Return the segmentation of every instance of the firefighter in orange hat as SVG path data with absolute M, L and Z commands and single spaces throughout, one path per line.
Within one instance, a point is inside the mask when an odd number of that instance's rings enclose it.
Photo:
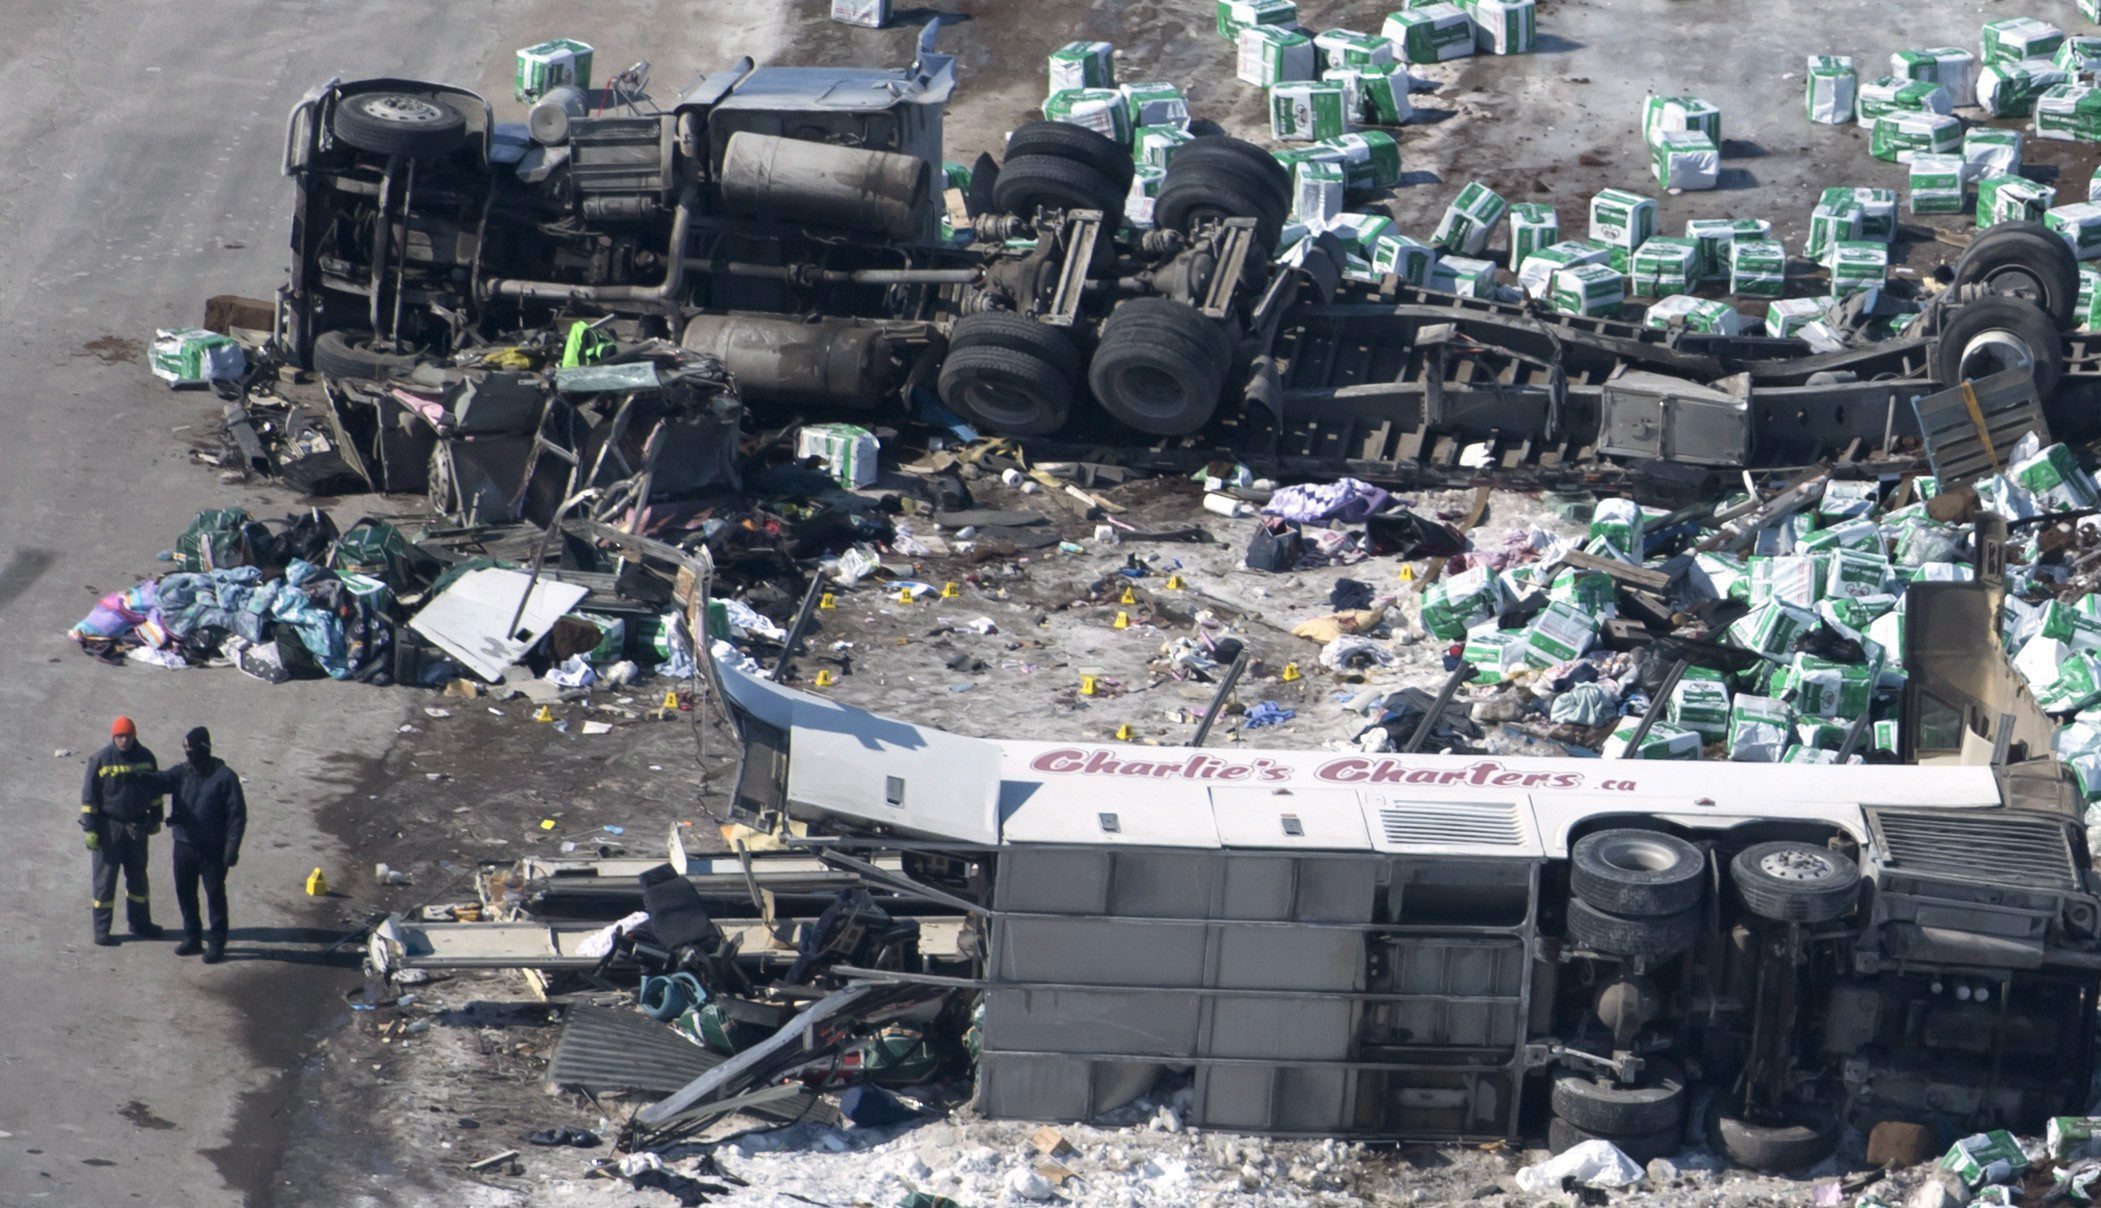
M 135 938 L 159 938 L 164 930 L 152 922 L 147 874 L 148 836 L 158 832 L 163 822 L 165 789 L 154 754 L 139 742 L 133 720 L 119 715 L 112 724 L 110 744 L 89 759 L 82 794 L 80 823 L 91 858 L 93 943 L 111 947 L 118 942 L 111 934 L 119 870 L 124 875 L 128 929 Z

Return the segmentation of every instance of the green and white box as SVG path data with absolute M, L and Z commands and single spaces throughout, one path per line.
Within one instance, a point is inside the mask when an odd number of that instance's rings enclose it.
M 1609 759 L 1683 760 L 1699 760 L 1702 744 L 1701 735 L 1666 721 L 1658 721 L 1651 724 L 1638 749 L 1630 750 L 1629 745 L 1642 720 L 1636 716 L 1622 719 L 1606 742 L 1602 754 Z
M 1750 602 L 1754 604 L 1775 600 L 1804 609 L 1812 609 L 1820 597 L 1821 579 L 1816 561 L 1805 553 L 1774 556 L 1754 556 L 1749 560 L 1750 582 Z
M 1510 207 L 1508 217 L 1510 232 L 1510 263 L 1521 266 L 1528 257 L 1561 242 L 1558 215 L 1552 206 L 1535 203 L 1517 203 Z
M 1662 298 L 1690 292 L 1698 281 L 1699 246 L 1695 241 L 1678 237 L 1658 236 L 1646 241 L 1633 253 L 1630 290 L 1635 297 Z
M 1661 188 L 1674 191 L 1700 191 L 1716 188 L 1719 174 L 1720 152 L 1714 141 L 1705 134 L 1693 131 L 1663 131 L 1650 142 L 1653 175 Z
M 1504 605 L 1505 597 L 1501 580 L 1494 570 L 1485 566 L 1477 566 L 1459 574 L 1443 576 L 1424 591 L 1420 618 L 1423 628 L 1434 636 L 1447 641 L 1462 640 L 1472 627 L 1493 621 Z
M 202 329 L 159 329 L 149 348 L 149 367 L 153 375 L 174 386 L 207 384 L 212 381 L 240 378 L 247 370 L 246 353 L 240 344 L 229 336 Z
M 1776 299 L 1769 304 L 1764 323 L 1766 335 L 1781 338 L 1797 335 L 1808 324 L 1822 320 L 1828 307 L 1828 300 L 1820 298 Z
M 1942 155 L 1960 152 L 1964 128 L 1960 119 L 1948 115 L 1928 113 L 1897 112 L 1882 115 L 1875 120 L 1870 139 L 1870 154 L 1875 158 L 1889 162 L 1908 163 L 1918 154 Z
M 1727 281 L 1729 273 L 1727 247 L 1738 239 L 1769 240 L 1773 231 L 1770 222 L 1757 219 L 1696 219 L 1687 222 L 1684 235 L 1699 244 L 1701 255 L 1700 273 L 1702 281 Z
M 2029 1162 L 2017 1140 L 2005 1130 L 1993 1130 L 1968 1136 L 1958 1140 L 1940 1162 L 1940 1166 L 1957 1174 L 1968 1188 L 1974 1190 L 1988 1184 L 2004 1183 L 2026 1172 Z
M 1195 140 L 1185 129 L 1175 125 L 1147 125 L 1135 128 L 1132 143 L 1134 163 L 1154 166 L 1164 171 L 1170 164 L 1174 153 Z
M 1298 163 L 1293 171 L 1293 217 L 1315 229 L 1323 229 L 1343 212 L 1345 201 L 1345 174 L 1342 165 L 1316 161 Z
M 1589 209 L 1589 237 L 1612 248 L 1612 265 L 1624 273 L 1630 265 L 1632 252 L 1656 232 L 1657 221 L 1656 202 L 1652 199 L 1620 189 L 1605 189 L 1592 197 Z
M 1737 240 L 1729 246 L 1729 290 L 1732 295 L 1780 298 L 1784 294 L 1786 278 L 1786 254 L 1782 245 L 1777 242 L 1764 240 Z
M 1581 264 L 1556 270 L 1552 276 L 1550 299 L 1553 309 L 1562 313 L 1598 317 L 1616 317 L 1624 304 L 1626 290 L 1624 274 L 1604 264 Z
M 2045 1138 L 2048 1155 L 2053 1159 L 2068 1164 L 2087 1158 L 2101 1157 L 2101 1117 L 2089 1116 L 2053 1117 L 2046 1124 Z
M 1436 259 L 1430 268 L 1426 288 L 1469 298 L 1492 299 L 1496 297 L 1499 273 L 1499 268 L 1493 261 L 1445 254 Z
M 2055 189 L 2018 176 L 1992 176 L 1979 180 L 1976 207 L 1976 227 L 1982 229 L 2008 221 L 2041 221 L 2044 215 L 2055 204 Z
M 1740 647 L 1776 657 L 1791 655 L 1795 641 L 1818 622 L 1813 612 L 1779 600 L 1768 600 L 1754 606 L 1752 610 L 1729 626 L 1727 632 L 1729 639 Z
M 1863 664 L 1838 663 L 1797 652 L 1788 666 L 1775 676 L 1775 689 L 1790 700 L 1799 716 L 1808 717 L 1854 719 L 1867 711 L 1877 675 L 1876 669 Z
M 1984 23 L 1981 33 L 1983 59 L 1988 65 L 2051 57 L 2065 38 L 2065 32 L 2040 20 L 2028 17 L 2012 17 Z
M 1882 595 L 1892 571 L 1889 560 L 1877 553 L 1851 549 L 1838 549 L 1831 554 L 1823 586 L 1823 597 L 1855 599 Z
M 1807 57 L 1807 78 L 1805 90 L 1805 107 L 1807 118 L 1812 123 L 1833 125 L 1853 123 L 1856 119 L 1859 83 L 1854 60 L 1848 56 L 1812 55 Z
M 2064 444 L 2052 444 L 2027 458 L 2015 461 L 2008 469 L 2008 477 L 2033 496 L 2045 511 L 2065 511 L 2101 508 L 2101 491 L 2097 491 L 2093 478 L 2079 466 L 2076 458 Z
M 1389 233 L 1377 237 L 1371 246 L 1370 262 L 1374 272 L 1381 276 L 1392 275 L 1412 285 L 1423 286 L 1429 283 L 1438 256 L 1434 249 L 1410 237 Z
M 1320 141 L 1338 136 L 1349 131 L 1348 108 L 1344 88 L 1339 84 L 1307 81 L 1278 84 L 1270 89 L 1270 101 L 1272 136 L 1281 141 Z
M 1551 599 L 1525 630 L 1525 661 L 1531 666 L 1544 668 L 1579 657 L 1594 643 L 1598 630 L 1598 620 L 1571 604 Z
M 1719 147 L 1721 140 L 1721 121 L 1719 108 L 1699 97 L 1688 95 L 1650 95 L 1644 99 L 1641 121 L 1641 129 L 1644 141 L 1653 145 L 1657 138 L 1664 133 L 1690 131 L 1704 134 Z
M 1728 737 L 1728 756 L 1730 760 L 1742 762 L 1778 762 L 1786 748 L 1792 743 L 1796 720 L 1794 712 L 1785 701 L 1766 696 L 1740 695 L 1733 700 Z
M 2078 712 L 2101 699 L 2101 672 L 2090 655 L 2075 651 L 2066 643 L 2054 638 L 2036 637 L 2024 644 L 2012 660 L 2014 668 L 2026 681 L 2044 711 L 2056 715 Z
M 845 488 L 871 487 L 877 480 L 880 447 L 877 438 L 865 428 L 845 423 L 805 424 L 798 432 L 796 455 L 798 459 L 813 457 L 821 459 L 832 477 Z
M 1533 0 L 1471 0 L 1463 8 L 1473 20 L 1475 45 L 1477 50 L 1496 55 L 1509 55 L 1529 53 L 1533 50 L 1536 36 L 1536 6 Z
M 1667 698 L 1663 719 L 1693 732 L 1706 741 L 1724 741 L 1728 735 L 1732 698 L 1727 683 L 1718 674 L 1703 668 L 1689 668 Z
M 1693 331 L 1728 336 L 1739 336 L 1746 333 L 1746 322 L 1743 315 L 1723 301 L 1698 299 L 1687 293 L 1664 297 L 1649 307 L 1643 318 L 1645 326 L 1657 329 L 1668 329 L 1675 326 Z
M 2079 287 L 2075 309 L 2082 331 L 2090 331 L 2101 327 L 2101 266 L 2083 262 L 2079 267 Z
M 1952 214 L 1961 212 L 1965 203 L 1965 161 L 1960 154 L 1917 154 L 1910 160 L 1909 183 L 1910 210 L 1915 214 Z
M 514 99 L 521 102 L 536 101 L 554 88 L 571 84 L 586 91 L 590 90 L 593 49 L 589 44 L 569 38 L 555 38 L 517 50 L 514 77 Z
M 1965 132 L 1962 152 L 1968 178 L 1973 181 L 1992 176 L 2019 176 L 2023 163 L 2023 135 L 2017 130 L 1979 126 Z
M 2017 62 L 1988 63 L 1980 72 L 1977 96 L 1978 103 L 1992 118 L 2029 117 L 2040 97 L 2052 87 L 2067 82 L 2068 75 L 2046 59 L 2030 59 Z
M 1954 104 L 1960 108 L 1974 105 L 1979 64 L 1975 55 L 1960 47 L 1936 47 L 1926 49 L 1896 51 L 1890 57 L 1891 73 L 1899 77 L 1941 85 L 1947 89 Z
M 1870 240 L 1845 240 L 1834 243 L 1826 255 L 1825 263 L 1831 278 L 1831 297 L 1838 298 L 1886 284 L 1889 250 L 1886 244 Z
M 1392 43 L 1385 38 L 1345 29 L 1329 29 L 1316 34 L 1313 39 L 1323 68 L 1390 68 L 1396 62 Z
M 1819 521 L 1848 521 L 1866 518 L 1873 513 L 1880 495 L 1878 482 L 1872 480 L 1830 479 L 1820 494 L 1815 514 Z M 1868 533 L 1873 539 L 1873 548 L 1879 551 L 1882 547 L 1879 529 L 1870 523 Z M 1848 544 L 1842 539 L 1838 544 L 1842 549 Z M 1868 548 L 1867 542 L 1863 541 L 1859 548 Z
M 1347 187 L 1352 190 L 1371 191 L 1391 188 L 1398 183 L 1401 173 L 1401 148 L 1396 137 L 1381 130 L 1338 135 L 1320 140 L 1319 145 L 1332 148 L 1338 152 Z
M 2084 202 L 2050 208 L 2044 215 L 2044 224 L 2059 234 L 2071 248 L 2076 258 L 2083 261 L 2101 258 L 2101 203 Z
M 1347 212 L 1336 217 L 1327 230 L 1342 240 L 1346 252 L 1368 257 L 1379 236 L 1392 232 L 1393 224 L 1390 218 L 1383 215 Z
M 2074 82 L 2057 85 L 2046 92 L 2036 103 L 2034 114 L 2034 129 L 2038 138 L 2062 141 L 2101 142 L 2101 91 L 2087 84 Z
M 1287 83 L 1314 80 L 1317 75 L 1317 54 L 1311 39 L 1295 29 L 1262 24 L 1248 26 L 1240 32 L 1237 48 L 1237 76 L 1244 82 L 1268 88 Z
M 1872 126 L 1876 119 L 1891 113 L 1908 112 L 1952 113 L 1953 99 L 1944 86 L 1924 81 L 1909 80 L 1895 76 L 1884 76 L 1861 85 L 1858 109 L 1858 123 L 1863 126 Z
M 1107 41 L 1073 41 L 1062 46 L 1048 56 L 1048 93 L 1078 89 L 1103 89 L 1116 87 L 1113 58 L 1114 46 Z
M 1472 55 L 1475 48 L 1474 24 L 1471 18 L 1459 8 L 1449 3 L 1433 3 L 1390 13 L 1385 20 L 1380 33 L 1394 45 L 1401 61 L 1412 64 L 1430 64 Z
M 1859 238 L 1891 242 L 1896 235 L 1896 213 L 1899 199 L 1896 190 L 1877 187 L 1839 187 L 1824 189 L 1820 200 L 1832 202 L 1850 200 L 1861 208 L 1861 221 Z
M 1135 163 L 1132 183 L 1127 193 L 1124 215 L 1126 222 L 1137 229 L 1150 229 L 1154 224 L 1154 208 L 1165 177 L 1165 169 L 1148 162 Z
M 1168 126 L 1186 130 L 1190 120 L 1186 97 L 1175 84 L 1164 82 L 1150 81 L 1121 84 L 1117 88 L 1124 98 L 1133 130 L 1150 126 Z
M 1216 31 L 1219 37 L 1237 46 L 1242 29 L 1258 25 L 1294 28 L 1298 25 L 1298 10 L 1295 0 L 1216 0 Z
M 2092 75 L 2101 71 L 2101 37 L 2072 35 L 2067 37 L 2052 56 L 2053 65 L 2073 76 Z
M 1477 182 L 1469 182 L 1447 207 L 1430 241 L 1432 245 L 1446 252 L 1467 256 L 1479 256 L 1489 246 L 1495 227 L 1503 220 L 1508 208 L 1507 202 L 1487 186 Z
M 1828 190 L 1825 198 L 1818 203 L 1811 215 L 1807 242 L 1804 249 L 1805 258 L 1821 261 L 1835 242 L 1864 239 L 1864 212 L 1861 206 L 1849 197 L 1833 198 Z
M 1129 121 L 1129 114 L 1121 93 L 1113 89 L 1074 89 L 1054 93 L 1045 100 L 1042 110 L 1046 119 L 1086 127 L 1125 146 L 1129 144 L 1132 131 Z
M 1356 119 L 1366 124 L 1381 126 L 1400 126 L 1412 119 L 1413 111 L 1410 95 L 1410 79 L 1404 67 L 1396 67 L 1381 69 L 1343 69 L 1323 75 L 1327 79 L 1346 73 L 1354 76 Z
M 1625 558 L 1632 560 L 1641 553 L 1644 545 L 1646 518 L 1638 504 L 1628 498 L 1612 497 L 1598 501 L 1586 531 L 1586 538 L 1593 541 L 1602 540 L 1608 543 Z
M 831 17 L 834 22 L 865 28 L 882 28 L 887 24 L 891 14 L 890 0 L 832 0 Z
M 1460 658 L 1476 670 L 1476 683 L 1491 684 L 1500 682 L 1512 672 L 1524 667 L 1524 632 L 1517 630 L 1502 630 L 1491 620 L 1466 629 Z
M 1550 246 L 1522 259 L 1517 273 L 1520 288 L 1529 298 L 1545 299 L 1550 295 L 1552 275 L 1559 269 L 1582 264 L 1606 264 L 1611 250 L 1603 244 L 1590 240 L 1566 240 Z

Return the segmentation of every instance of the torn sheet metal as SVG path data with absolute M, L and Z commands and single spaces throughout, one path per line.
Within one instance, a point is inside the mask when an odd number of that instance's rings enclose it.
M 469 572 L 425 606 L 409 623 L 411 627 L 488 681 L 496 680 L 544 637 L 558 619 L 576 607 L 589 593 L 584 587 L 542 579 L 536 582 L 526 573 L 493 567 Z

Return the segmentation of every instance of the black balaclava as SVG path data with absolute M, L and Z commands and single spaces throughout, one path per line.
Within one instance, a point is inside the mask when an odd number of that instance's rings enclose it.
M 201 769 L 209 768 L 213 761 L 211 751 L 211 737 L 207 728 L 200 726 L 189 731 L 185 739 L 185 748 L 191 764 Z

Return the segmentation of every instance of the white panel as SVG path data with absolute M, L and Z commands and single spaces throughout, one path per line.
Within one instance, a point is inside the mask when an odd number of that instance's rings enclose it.
M 1371 845 L 1356 789 L 1280 788 L 1249 786 L 1220 786 L 1209 789 L 1219 839 L 1227 847 L 1340 850 L 1369 850 Z
M 1005 843 L 1097 844 L 1119 846 L 1217 848 L 1219 840 L 1208 792 L 1199 785 L 1062 780 L 1033 784 L 1009 784 L 1001 833 Z
M 589 594 L 585 588 L 499 568 L 483 568 L 467 572 L 428 603 L 408 622 L 412 628 L 487 680 L 494 681 L 543 638 L 555 623 Z
M 1542 849 L 1530 810 L 1523 798 L 1498 800 L 1422 800 L 1368 792 L 1363 795 L 1363 816 L 1376 851 L 1399 853 L 1426 852 L 1520 857 L 1541 855 Z
M 791 730 L 787 791 L 791 806 L 807 806 L 916 833 L 982 844 L 997 843 L 1000 752 L 995 744 L 916 727 L 904 735 L 890 734 L 881 722 L 873 726 L 838 730 L 814 729 L 800 723 Z M 818 720 L 813 711 L 797 709 L 798 721 Z

